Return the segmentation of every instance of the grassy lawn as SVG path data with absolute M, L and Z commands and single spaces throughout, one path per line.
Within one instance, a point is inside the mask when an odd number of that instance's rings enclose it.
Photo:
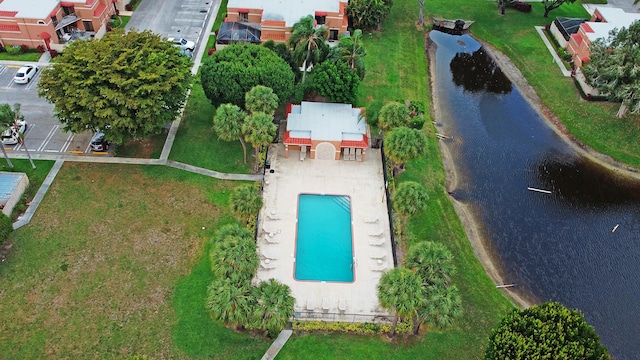
M 115 152 L 116 156 L 121 157 L 148 158 L 155 159 L 159 159 L 163 147 L 167 137 L 167 133 L 164 133 L 152 135 L 145 139 L 131 140 L 116 147 Z
M 31 51 L 24 53 L 15 55 L 11 55 L 6 52 L 2 51 L 4 52 L 0 52 L 0 60 L 16 61 L 37 62 L 41 56 L 40 52 L 35 51 Z
M 243 164 L 243 151 L 239 141 L 227 142 L 219 140 L 217 136 L 212 129 L 215 109 L 205 95 L 201 85 L 197 81 L 193 87 L 179 128 L 169 158 L 173 160 L 217 171 L 231 173 L 249 173 L 252 161 L 252 147 L 247 144 L 248 164 Z
M 196 357 L 221 358 L 258 358 L 267 349 L 268 342 L 235 333 L 211 321 L 204 307 L 204 294 L 211 279 L 210 265 L 205 255 L 206 243 L 219 223 L 232 221 L 226 211 L 229 188 L 236 185 L 164 167 L 145 167 L 126 165 L 67 164 L 60 172 L 30 225 L 16 231 L 13 236 L 14 248 L 0 268 L 0 310 L 0 353 L 6 359 L 68 358 L 124 358 L 136 354 L 147 355 L 151 359 L 167 358 L 176 359 Z

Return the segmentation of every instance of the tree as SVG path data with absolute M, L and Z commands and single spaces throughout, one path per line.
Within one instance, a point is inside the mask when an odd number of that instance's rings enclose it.
M 206 59 L 201 68 L 201 81 L 205 94 L 214 106 L 229 103 L 244 108 L 246 93 L 258 84 L 271 88 L 281 102 L 286 101 L 293 92 L 294 74 L 287 63 L 275 53 L 267 48 L 252 44 L 231 44 Z
M 247 157 L 246 144 L 244 139 L 244 135 L 242 131 L 242 125 L 247 114 L 236 105 L 230 104 L 222 104 L 217 109 L 213 119 L 213 130 L 217 133 L 219 138 L 225 141 L 239 140 L 242 146 L 244 163 L 247 164 Z
M 340 37 L 338 45 L 332 49 L 331 55 L 332 61 L 340 61 L 348 65 L 351 71 L 355 72 L 361 81 L 364 77 L 366 72 L 365 67 L 364 58 L 366 55 L 366 51 L 363 44 L 362 35 L 362 30 L 356 29 L 352 35 L 348 34 Z
M 586 322 L 582 313 L 576 310 L 568 309 L 556 302 L 547 302 L 540 305 L 522 310 L 515 309 L 503 318 L 497 328 L 493 329 L 489 338 L 489 343 L 485 351 L 485 359 L 596 359 L 610 359 L 607 348 L 600 344 L 600 339 L 593 327 Z
M 543 4 L 545 9 L 544 18 L 548 17 L 548 13 L 553 10 L 556 9 L 566 2 L 567 3 L 573 3 L 576 1 L 574 0 L 543 0 Z
M 277 95 L 273 91 L 272 89 L 262 85 L 258 85 L 253 87 L 250 91 L 245 94 L 245 107 L 250 113 L 261 112 L 274 116 L 273 115 L 278 106 L 279 102 Z
M 138 32 L 134 31 L 125 32 L 119 30 L 106 33 L 100 40 L 75 41 L 66 46 L 64 52 L 51 66 L 43 69 L 38 86 L 39 95 L 54 105 L 55 116 L 64 124 L 64 130 L 76 133 L 91 130 L 104 132 L 107 139 L 115 143 L 121 143 L 128 137 L 139 138 L 161 132 L 164 126 L 174 120 L 180 113 L 191 83 L 191 60 L 179 54 L 179 50 L 160 36 L 149 31 Z
M 327 36 L 328 29 L 323 25 L 315 28 L 315 18 L 310 15 L 302 18 L 291 27 L 291 35 L 289 39 L 289 44 L 293 49 L 293 55 L 298 65 L 302 67 L 303 72 L 302 81 L 304 84 L 306 77 L 306 73 L 308 68 L 322 62 L 323 58 L 328 52 L 328 46 L 325 41 Z
M 426 137 L 421 130 L 406 128 L 408 127 L 399 127 L 392 130 L 384 140 L 384 147 L 385 153 L 394 163 L 394 176 L 398 174 L 404 167 L 405 162 L 411 159 L 414 159 L 426 153 L 426 146 L 427 144 Z
M 394 316 L 390 337 L 394 336 L 399 317 L 413 317 L 424 298 L 424 289 L 418 276 L 410 270 L 404 267 L 400 266 L 389 271 L 383 274 L 379 282 L 377 290 L 378 296 L 381 306 L 393 312 Z
M 392 0 L 351 0 L 347 7 L 347 16 L 350 18 L 354 28 L 366 30 L 381 29 L 381 25 L 389 14 L 392 6 Z
M 228 236 L 221 243 L 216 243 L 210 252 L 210 260 L 213 273 L 219 278 L 228 278 L 234 283 L 239 284 L 250 281 L 257 269 L 259 262 L 255 243 L 252 238 L 233 236 Z
M 389 102 L 382 107 L 379 113 L 378 118 L 378 125 L 384 133 L 388 133 L 395 128 L 403 126 L 408 127 L 411 121 L 410 110 L 404 104 L 397 102 Z
M 4 103 L 5 104 L 0 104 L 0 134 L 10 129 L 13 125 L 15 121 L 15 112 L 13 108 L 8 104 Z M 2 151 L 3 155 L 9 166 L 12 170 L 14 167 L 7 154 L 3 144 L 0 143 L 0 148 Z
M 419 214 L 426 208 L 428 197 L 427 193 L 424 187 L 416 182 L 410 181 L 406 181 L 399 184 L 392 196 L 392 204 L 397 213 L 399 213 L 402 219 L 402 233 L 405 233 L 408 219 Z
M 622 118 L 629 108 L 632 114 L 640 114 L 640 72 L 636 69 L 640 68 L 640 21 L 636 21 L 627 28 L 615 29 L 610 32 L 608 39 L 598 39 L 591 44 L 590 51 L 590 60 L 582 67 L 582 71 L 589 84 L 597 88 L 601 93 L 606 94 L 610 101 L 620 101 L 621 105 L 616 117 Z
M 261 45 L 273 51 L 289 65 L 291 69 L 295 76 L 296 83 L 300 78 L 301 74 L 300 68 L 293 57 L 293 54 L 290 48 L 284 43 L 276 43 L 272 40 L 268 40 Z
M 273 116 L 261 112 L 257 112 L 246 117 L 243 126 L 243 132 L 245 135 L 245 140 L 252 144 L 255 150 L 255 170 L 257 171 L 260 165 L 260 157 L 259 155 L 262 147 L 270 144 L 273 140 L 277 131 L 277 127 L 273 122 Z
M 270 337 L 276 337 L 281 330 L 285 327 L 289 320 L 294 314 L 294 307 L 295 299 L 291 294 L 290 288 L 274 279 L 269 279 L 268 281 L 264 281 L 252 289 L 252 293 L 256 301 L 252 318 L 253 326 L 267 331 Z
M 414 320 L 413 334 L 418 335 L 422 323 L 427 323 L 432 326 L 443 327 L 450 326 L 456 318 L 462 315 L 462 302 L 460 297 L 458 288 L 454 286 L 441 286 L 434 285 L 425 287 L 425 301 L 419 304 Z
M 333 102 L 352 104 L 355 102 L 358 87 L 360 79 L 356 73 L 351 71 L 347 65 L 341 62 L 335 63 L 326 61 L 317 66 L 312 70 L 313 78 L 313 88 L 322 96 Z
M 226 324 L 234 325 L 238 328 L 244 327 L 249 321 L 255 306 L 254 298 L 251 294 L 251 289 L 249 282 L 235 283 L 227 278 L 217 278 L 212 281 L 207 290 L 207 297 L 206 306 L 213 318 Z
M 251 216 L 257 215 L 263 204 L 262 197 L 255 185 L 251 184 L 247 185 L 239 186 L 234 189 L 230 197 L 230 201 L 234 212 L 235 213 L 248 223 Z
M 13 109 L 14 114 L 13 125 L 18 131 L 18 139 L 19 143 L 23 146 L 32 167 L 32 169 L 37 169 L 31 157 L 25 142 L 24 137 L 24 133 L 18 129 L 21 127 L 18 125 L 18 121 L 24 121 L 24 117 L 20 111 L 21 107 L 21 103 L 15 103 Z
M 442 244 L 429 241 L 425 241 L 414 245 L 409 249 L 405 259 L 405 265 L 410 269 L 417 273 L 423 281 L 426 286 L 446 286 L 450 285 L 451 277 L 455 272 L 456 268 L 453 262 L 453 256 L 449 250 Z

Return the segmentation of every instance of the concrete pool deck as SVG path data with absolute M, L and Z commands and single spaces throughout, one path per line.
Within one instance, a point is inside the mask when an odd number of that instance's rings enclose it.
M 265 175 L 264 206 L 261 211 L 257 243 L 262 265 L 258 271 L 255 280 L 260 281 L 274 278 L 290 287 L 296 300 L 295 309 L 297 313 L 311 313 L 306 317 L 323 318 L 322 313 L 333 314 L 324 318 L 329 320 L 353 321 L 354 316 L 337 314 L 389 315 L 379 306 L 376 289 L 383 267 L 387 270 L 393 268 L 393 260 L 380 154 L 379 149 L 368 149 L 364 162 L 338 160 L 320 160 L 308 159 L 300 161 L 297 151 L 290 151 L 288 160 L 284 155 L 284 146 L 280 144 L 271 145 L 269 158 L 273 172 Z M 294 259 L 297 223 L 298 195 L 302 193 L 345 195 L 351 196 L 353 247 L 355 263 L 355 280 L 351 283 L 300 281 L 294 279 Z

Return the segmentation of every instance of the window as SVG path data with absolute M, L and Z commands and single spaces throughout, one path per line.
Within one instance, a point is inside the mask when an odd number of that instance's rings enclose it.
M 248 22 L 248 12 L 239 12 L 239 22 Z
M 338 29 L 330 29 L 329 39 L 330 41 L 334 41 L 338 40 Z
M 326 24 L 326 16 L 317 16 L 316 14 L 315 18 L 317 26 L 318 25 L 322 25 Z
M 39 20 L 38 19 L 37 24 L 41 25 L 45 25 L 45 22 L 43 20 Z
M 92 22 L 87 20 L 84 20 L 82 21 L 85 31 L 89 31 L 93 32 L 94 30 L 94 28 Z
M 56 16 L 52 16 L 51 19 L 54 26 L 57 26 L 58 25 L 58 21 Z
M 65 15 L 65 16 L 70 15 L 76 14 L 73 7 L 63 6 L 62 8 Z

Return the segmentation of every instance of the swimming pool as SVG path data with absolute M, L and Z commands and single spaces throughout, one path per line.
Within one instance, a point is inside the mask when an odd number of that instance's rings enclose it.
M 350 197 L 334 195 L 300 194 L 298 201 L 298 218 L 296 242 L 295 268 L 294 275 L 296 280 L 339 282 L 350 282 L 354 281 L 351 212 Z

